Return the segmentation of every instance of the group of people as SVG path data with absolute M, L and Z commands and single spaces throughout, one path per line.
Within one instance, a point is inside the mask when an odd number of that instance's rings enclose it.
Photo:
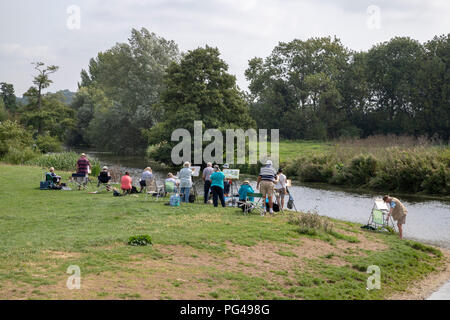
M 260 170 L 257 180 L 256 188 L 262 194 L 262 198 L 268 200 L 268 209 L 270 214 L 274 213 L 273 207 L 274 207 L 273 197 L 275 197 L 280 210 L 284 209 L 285 197 L 288 192 L 287 187 L 287 178 L 283 173 L 282 169 L 275 170 L 271 160 L 267 160 L 265 164 Z M 214 207 L 218 207 L 219 200 L 223 208 L 225 205 L 225 197 L 229 196 L 232 180 L 227 178 L 218 165 L 213 165 L 208 162 L 202 173 L 202 178 L 204 182 L 204 204 L 208 203 L 211 195 Z M 178 190 L 181 194 L 181 202 L 188 203 L 190 194 L 193 184 L 192 178 L 195 170 L 191 166 L 190 162 L 185 162 L 177 177 L 168 172 L 165 182 L 171 182 Z M 382 200 L 388 204 L 390 209 L 387 218 L 392 217 L 397 223 L 400 238 L 403 238 L 403 224 L 405 224 L 407 212 L 406 207 L 396 198 L 385 195 Z M 83 174 L 88 175 L 90 168 L 90 163 L 85 154 L 83 152 L 76 165 L 77 170 L 77 174 Z M 238 190 L 239 201 L 246 201 L 248 197 L 247 195 L 255 192 L 251 186 L 249 181 L 245 180 Z M 140 193 L 147 186 L 147 182 L 154 178 L 151 167 L 147 167 L 143 171 L 139 182 L 140 186 Z M 132 189 L 132 179 L 129 172 L 125 172 L 124 176 L 121 177 L 121 188 L 123 193 L 130 193 Z M 108 168 L 104 166 L 98 177 L 98 186 L 102 183 L 107 184 L 107 189 L 110 190 L 109 182 L 111 178 Z M 53 178 L 55 183 L 60 183 L 61 177 L 56 175 L 53 168 L 50 168 L 50 173 Z M 223 169 L 229 169 L 228 165 L 224 164 Z M 253 201 L 250 196 L 249 200 Z

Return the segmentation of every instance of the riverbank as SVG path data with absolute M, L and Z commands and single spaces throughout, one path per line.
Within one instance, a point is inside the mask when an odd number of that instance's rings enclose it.
M 85 191 L 41 191 L 38 187 L 43 172 L 35 167 L 0 165 L 1 192 L 0 197 L 0 242 L 0 295 L 7 299 L 330 299 L 386 299 L 401 293 L 417 282 L 449 266 L 448 258 L 434 247 L 407 240 L 401 241 L 394 235 L 363 231 L 359 224 L 329 219 L 334 226 L 334 233 L 301 234 L 297 225 L 290 224 L 287 214 L 270 217 L 255 215 L 243 216 L 240 210 L 233 208 L 215 208 L 201 204 L 190 204 L 175 208 L 163 205 L 167 200 L 155 201 L 142 195 L 115 197 L 110 193 L 89 194 Z M 66 289 L 67 267 L 75 264 L 81 268 L 81 290 Z M 367 268 L 371 264 L 381 268 L 381 289 L 366 290 Z M 128 237 L 145 233 L 152 237 L 153 246 L 135 247 L 127 245 Z M 63 172 L 65 180 L 70 175 Z

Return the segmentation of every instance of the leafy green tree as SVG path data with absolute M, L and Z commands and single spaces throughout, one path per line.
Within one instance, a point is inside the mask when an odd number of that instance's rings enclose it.
M 426 133 L 429 137 L 437 137 L 447 142 L 450 137 L 450 39 L 450 34 L 438 36 L 424 44 L 425 54 L 417 75 L 417 91 L 414 92 L 414 107 L 413 111 L 416 116 L 416 132 Z
M 27 149 L 32 150 L 34 146 L 34 141 L 32 135 L 32 133 L 27 130 L 19 123 L 15 121 L 8 120 L 0 122 L 0 159 L 4 157 L 12 148 L 20 150 L 21 149 Z
M 258 116 L 258 126 L 266 128 L 280 128 L 280 133 L 283 137 L 291 139 L 298 138 L 305 138 L 318 130 L 322 132 L 325 125 L 326 136 L 335 137 L 338 133 L 341 121 L 344 115 L 342 102 L 343 76 L 348 67 L 350 53 L 340 42 L 337 38 L 324 37 L 326 38 L 311 38 L 306 41 L 296 40 L 286 43 L 279 43 L 266 59 L 256 58 L 249 61 L 249 67 L 246 71 L 246 77 L 250 82 L 249 88 L 254 100 L 253 109 Z
M 3 100 L 4 106 L 8 111 L 12 112 L 16 112 L 17 108 L 16 98 L 13 85 L 1 81 L 0 86 L 0 100 Z
M 152 127 L 161 118 L 157 104 L 161 93 L 165 87 L 163 80 L 166 69 L 172 61 L 179 61 L 180 55 L 177 45 L 143 28 L 139 31 L 133 28 L 128 43 L 120 43 L 105 52 L 100 52 L 95 59 L 90 60 L 88 71 L 82 69 L 80 88 L 95 88 L 103 92 L 108 102 L 110 109 L 106 110 L 102 107 L 97 107 L 97 103 L 104 104 L 100 101 L 94 100 L 81 103 L 86 94 L 82 93 L 73 106 L 77 110 L 79 125 L 78 140 L 86 142 L 87 138 L 82 132 L 85 128 L 89 127 L 89 140 L 92 144 L 101 146 L 115 152 L 132 152 L 139 153 L 143 151 L 147 144 L 146 139 L 142 136 L 141 131 Z M 111 139 L 110 143 L 100 143 L 106 135 Z M 123 146 L 118 142 L 123 140 L 126 135 L 127 145 Z M 104 130 L 112 128 L 108 135 Z M 117 119 L 123 119 L 122 123 L 117 123 Z M 117 125 L 111 128 L 111 122 Z M 118 112 L 115 119 L 113 112 Z M 89 93 L 95 96 L 94 92 Z
M 179 63 L 173 62 L 167 70 L 167 75 L 165 79 L 166 89 L 161 96 L 160 106 L 162 115 L 161 121 L 147 132 L 150 145 L 158 145 L 158 151 L 152 153 L 158 155 L 156 160 L 165 161 L 170 161 L 170 150 L 177 142 L 170 142 L 172 131 L 178 128 L 188 129 L 193 134 L 194 120 L 201 120 L 205 128 L 215 128 L 223 130 L 229 128 L 240 128 L 245 129 L 255 127 L 255 123 L 250 116 L 249 109 L 244 96 L 237 88 L 235 76 L 228 73 L 228 66 L 220 57 L 219 49 L 207 46 L 204 48 L 200 48 L 187 52 Z

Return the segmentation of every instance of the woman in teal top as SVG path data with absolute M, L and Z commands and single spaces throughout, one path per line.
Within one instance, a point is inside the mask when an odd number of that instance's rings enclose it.
M 215 164 L 214 168 L 216 172 L 212 173 L 210 177 L 211 181 L 211 189 L 213 197 L 213 201 L 214 207 L 218 207 L 218 198 L 220 198 L 221 203 L 222 207 L 225 207 L 224 188 L 224 183 L 225 175 L 220 170 L 219 166 Z

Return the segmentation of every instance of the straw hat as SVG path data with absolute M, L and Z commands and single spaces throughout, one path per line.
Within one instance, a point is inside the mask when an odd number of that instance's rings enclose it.
M 250 184 L 249 180 L 245 180 L 244 182 L 243 180 L 243 184 Z
M 108 170 L 108 167 L 107 166 L 103 166 L 102 170 L 103 169 L 104 170 Z

